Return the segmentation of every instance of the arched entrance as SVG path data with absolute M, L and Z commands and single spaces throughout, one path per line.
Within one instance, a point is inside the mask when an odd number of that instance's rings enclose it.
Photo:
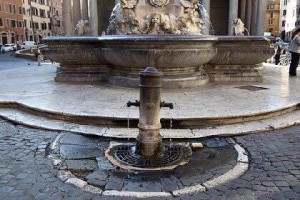
M 7 44 L 8 40 L 8 34 L 4 32 L 2 32 L 1 35 L 1 40 L 3 45 L 6 44 Z

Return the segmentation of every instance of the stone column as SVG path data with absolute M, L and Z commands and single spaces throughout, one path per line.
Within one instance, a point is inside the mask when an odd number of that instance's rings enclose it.
M 230 0 L 229 5 L 229 14 L 228 29 L 228 35 L 233 35 L 233 27 L 232 20 L 238 17 L 238 0 Z
M 82 20 L 88 20 L 88 0 L 82 0 L 82 12 L 81 17 L 82 15 Z
M 89 22 L 90 34 L 93 36 L 97 36 L 99 35 L 98 26 L 98 12 L 97 7 L 98 9 L 97 2 L 99 1 L 95 0 L 89 0 L 90 15 Z
M 252 0 L 252 8 L 251 23 L 251 35 L 256 35 L 257 19 L 257 14 L 258 4 L 258 0 Z
M 73 0 L 73 21 L 74 25 L 77 25 L 78 21 L 81 20 L 81 11 L 80 4 L 80 0 Z
M 72 13 L 71 0 L 64 0 L 62 4 L 63 14 L 63 21 L 64 35 L 72 35 L 73 33 L 73 28 L 72 17 Z
M 245 24 L 246 22 L 246 0 L 240 0 L 241 4 L 240 2 L 240 10 L 241 16 L 240 16 L 243 23 Z
M 267 5 L 267 1 L 263 0 L 258 0 L 258 7 L 257 24 L 257 35 L 263 35 L 265 31 L 266 27 L 266 15 Z
M 202 4 L 205 9 L 206 9 L 208 16 L 210 16 L 210 0 L 202 0 Z M 208 27 L 204 30 L 203 34 L 208 35 L 210 34 L 210 26 Z
M 252 15 L 251 10 L 252 4 L 252 0 L 246 0 L 246 9 L 247 7 L 246 12 L 246 16 L 245 25 L 250 35 L 251 29 L 251 13 Z

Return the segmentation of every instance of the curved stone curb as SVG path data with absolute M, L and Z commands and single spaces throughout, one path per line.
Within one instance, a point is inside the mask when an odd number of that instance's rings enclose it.
M 169 192 L 145 192 L 123 191 L 109 190 L 103 191 L 99 188 L 88 184 L 87 182 L 82 180 L 78 178 L 70 172 L 66 170 L 57 170 L 56 175 L 59 179 L 65 183 L 73 185 L 80 188 L 84 191 L 99 195 L 108 196 L 130 197 L 137 198 L 166 197 L 178 197 L 182 195 L 192 194 L 198 192 L 204 192 L 222 184 L 224 184 L 237 178 L 241 176 L 248 170 L 249 164 L 249 160 L 248 155 L 245 149 L 234 141 L 232 138 L 227 138 L 228 143 L 232 144 L 238 154 L 237 160 L 237 164 L 230 170 L 224 174 L 220 176 L 207 181 L 203 183 L 192 186 L 186 187 L 182 189 Z M 59 134 L 51 145 L 51 150 L 55 151 L 58 146 L 59 139 L 63 136 Z M 49 154 L 49 158 L 53 159 L 53 163 L 54 167 L 61 164 L 63 161 L 50 155 Z
M 228 139 L 227 139 L 229 143 L 234 144 L 234 147 L 238 153 L 237 164 L 234 168 L 222 175 L 205 182 L 206 183 L 196 185 L 194 186 L 184 188 L 180 190 L 173 191 L 173 196 L 179 196 L 185 194 L 191 194 L 197 192 L 203 192 L 207 190 L 212 189 L 215 187 L 228 182 L 237 178 L 244 174 L 248 169 L 249 161 L 248 156 L 244 148 L 243 148 L 238 144 L 231 138 L 230 138 Z
M 173 196 L 179 196 L 187 194 L 190 194 L 198 192 L 205 192 L 206 190 L 207 189 L 200 184 L 197 185 L 193 186 L 191 186 L 178 190 L 172 191 Z
M 28 51 L 30 50 L 26 50 L 22 49 L 24 50 L 19 50 L 15 52 L 15 57 L 17 58 L 21 58 L 33 61 L 37 61 L 37 57 L 32 53 L 24 53 L 24 51 Z
M 222 175 L 212 180 L 208 181 L 204 183 L 203 184 L 206 189 L 211 189 L 219 185 L 226 183 L 235 179 L 239 177 L 245 173 L 248 169 L 248 163 L 241 163 L 239 162 L 233 169 Z
M 234 124 L 211 127 L 205 127 L 201 129 L 161 129 L 161 134 L 163 138 L 176 138 L 180 139 L 185 138 L 202 138 L 214 136 L 234 136 L 243 135 L 268 131 L 276 129 L 280 129 L 295 125 L 300 124 L 299 115 L 300 117 L 300 110 L 295 110 L 295 111 L 276 117 L 263 120 Z M 50 119 L 46 117 L 38 116 L 26 113 L 14 108 L 0 107 L 0 116 L 3 118 L 15 123 L 35 128 L 58 131 L 65 131 L 79 134 L 92 135 L 114 138 L 136 138 L 139 132 L 137 128 L 107 128 L 103 126 L 84 125 L 58 120 Z
M 7 110 L 11 110 L 11 112 L 20 112 L 24 116 L 29 115 L 27 116 L 38 118 L 39 117 L 44 120 L 57 121 L 61 121 L 61 123 L 70 124 L 75 124 L 83 127 L 87 124 L 91 127 L 97 127 L 105 125 L 114 125 L 115 127 L 128 128 L 121 123 L 127 124 L 128 120 L 126 117 L 102 116 L 79 115 L 57 111 L 49 110 L 36 107 L 15 101 L 0 101 L 0 109 Z M 283 107 L 271 110 L 245 114 L 241 115 L 227 116 L 205 117 L 182 118 L 178 117 L 171 118 L 173 119 L 165 118 L 160 119 L 163 121 L 168 121 L 172 120 L 174 124 L 177 120 L 180 124 L 177 126 L 184 128 L 186 127 L 201 126 L 205 125 L 206 127 L 223 126 L 253 122 L 254 121 L 266 120 L 294 112 L 300 110 L 300 103 L 294 103 Z M 132 118 L 131 121 L 138 121 L 138 118 Z M 36 123 L 35 126 L 44 127 L 41 125 Z M 10 115 L 9 111 L 6 115 Z
M 111 196 L 128 197 L 143 198 L 160 197 L 172 197 L 172 195 L 170 193 L 166 192 L 140 192 L 122 191 L 111 190 L 101 193 L 105 196 Z

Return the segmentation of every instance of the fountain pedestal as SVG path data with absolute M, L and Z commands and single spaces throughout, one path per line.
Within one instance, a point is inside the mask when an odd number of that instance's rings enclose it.
M 138 128 L 139 126 L 139 134 L 137 138 L 136 153 L 141 155 L 148 156 L 158 156 L 162 151 L 162 139 L 160 133 L 161 126 L 160 119 L 161 90 L 162 84 L 162 73 L 158 71 L 152 67 L 147 67 L 144 71 L 140 72 L 140 99 L 139 112 L 140 114 Z

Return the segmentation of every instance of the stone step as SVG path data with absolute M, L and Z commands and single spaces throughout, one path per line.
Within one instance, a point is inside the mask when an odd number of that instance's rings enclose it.
M 130 127 L 137 127 L 139 119 L 136 117 L 127 118 L 118 116 L 113 113 L 108 113 L 104 116 L 99 113 L 99 115 L 93 115 L 68 113 L 51 110 L 47 110 L 47 108 L 43 108 L 33 107 L 23 103 L 8 101 L 0 101 L 0 109 L 10 108 L 18 111 L 24 113 L 37 116 L 54 120 L 64 121 L 73 124 L 78 124 L 89 125 L 93 126 L 127 128 L 129 123 Z M 171 127 L 174 129 L 194 129 L 217 126 L 250 122 L 253 121 L 264 120 L 269 118 L 273 118 L 279 116 L 299 110 L 300 110 L 300 103 L 295 103 L 276 109 L 270 110 L 266 110 L 259 112 L 251 112 L 247 114 L 233 115 L 225 115 L 210 117 L 181 117 L 176 115 L 172 118 L 161 118 L 161 123 L 163 128 L 167 128 Z
M 293 125 L 300 124 L 300 110 L 294 110 L 294 111 L 282 114 L 282 115 L 260 120 L 232 124 L 213 126 L 207 126 L 191 129 L 162 129 L 161 134 L 163 138 L 200 138 L 214 136 L 230 136 L 246 134 L 255 133 L 277 129 L 288 127 Z M 108 126 L 98 125 L 92 125 L 75 123 L 62 120 L 52 119 L 51 117 L 47 117 L 24 111 L 17 108 L 2 107 L 0 110 L 0 116 L 15 123 L 37 128 L 50 130 L 65 131 L 82 134 L 116 138 L 135 138 L 139 132 L 138 128 L 112 128 Z

